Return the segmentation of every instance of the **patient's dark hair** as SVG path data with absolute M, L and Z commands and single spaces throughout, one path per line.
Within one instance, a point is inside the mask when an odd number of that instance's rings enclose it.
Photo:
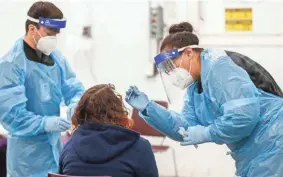
M 74 114 L 72 118 L 72 122 L 75 129 L 81 124 L 86 123 L 101 123 L 117 125 L 123 127 L 128 128 L 132 128 L 133 124 L 132 120 L 128 118 L 128 113 L 123 103 L 121 95 L 117 94 L 113 85 L 109 84 L 102 84 L 91 87 L 87 90 L 83 95 L 78 104 Z
M 197 36 L 191 32 L 195 31 L 193 30 L 193 26 L 189 23 L 187 22 L 183 22 L 181 23 L 172 25 L 169 30 L 169 35 L 165 37 L 165 38 L 162 43 L 160 49 L 160 51 L 164 50 L 166 47 L 173 48 L 180 48 L 191 45 L 197 45 L 199 44 L 199 40 Z

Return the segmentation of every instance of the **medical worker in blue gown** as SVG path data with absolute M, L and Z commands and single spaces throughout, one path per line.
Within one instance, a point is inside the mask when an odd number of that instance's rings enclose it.
M 135 108 L 140 110 L 141 117 L 149 124 L 172 139 L 181 142 L 181 145 L 195 145 L 209 142 L 213 142 L 219 144 L 225 144 L 230 148 L 232 156 L 236 163 L 236 176 L 247 177 L 283 177 L 283 99 L 277 95 L 266 92 L 256 87 L 245 70 L 235 64 L 225 51 L 221 50 L 201 48 L 197 36 L 187 30 L 183 22 L 182 24 L 171 26 L 170 33 L 163 41 L 161 47 L 161 53 L 155 57 L 155 62 L 158 68 L 164 84 L 169 82 L 187 91 L 185 97 L 183 110 L 179 113 L 167 110 L 154 102 L 149 100 L 145 93 L 139 91 L 137 87 L 131 86 L 127 92 L 126 101 Z
M 53 4 L 49 2 L 36 2 L 29 8 L 26 24 L 26 35 L 22 38 L 18 39 L 12 48 L 5 56 L 0 59 L 0 122 L 9 133 L 8 139 L 7 158 L 7 177 L 46 177 L 48 172 L 58 172 L 58 168 L 59 154 L 62 147 L 60 133 L 70 129 L 70 121 L 66 118 L 60 117 L 60 104 L 62 100 L 68 105 L 70 109 L 74 108 L 84 91 L 82 84 L 76 79 L 75 75 L 71 70 L 66 60 L 63 56 L 56 48 L 56 36 L 60 31 L 61 28 L 65 28 L 66 22 L 61 11 Z

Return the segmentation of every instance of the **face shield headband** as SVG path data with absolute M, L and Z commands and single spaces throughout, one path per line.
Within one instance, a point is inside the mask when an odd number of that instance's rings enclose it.
M 65 18 L 61 19 L 51 19 L 47 18 L 39 17 L 39 19 L 31 18 L 33 17 L 28 16 L 27 19 L 33 22 L 37 23 L 41 26 L 42 26 L 55 29 L 61 29 L 66 27 L 66 20 Z
M 180 52 L 184 51 L 185 48 L 201 48 L 197 45 L 189 45 L 191 46 L 187 46 L 182 48 L 170 50 L 160 53 L 154 57 L 155 64 L 158 66 L 160 64 L 166 61 L 166 60 L 170 60 L 171 58 L 171 60 L 179 56 L 180 56 Z

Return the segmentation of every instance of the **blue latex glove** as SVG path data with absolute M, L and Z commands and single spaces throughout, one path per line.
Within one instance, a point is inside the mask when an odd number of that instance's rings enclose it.
M 44 129 L 47 132 L 63 132 L 67 130 L 71 127 L 71 125 L 70 121 L 67 120 L 63 118 L 59 117 L 50 117 L 45 120 Z
M 194 126 L 188 127 L 186 131 L 181 133 L 181 131 L 182 127 L 181 127 L 179 132 L 183 137 L 183 142 L 180 143 L 182 146 L 191 145 L 201 144 L 206 142 L 210 142 L 212 141 L 211 136 L 209 132 L 209 129 L 210 128 L 198 125 L 196 126 Z
M 142 92 L 135 86 L 130 86 L 130 87 L 126 93 L 126 99 L 125 99 L 128 104 L 137 109 L 141 111 L 145 109 L 149 102 L 149 100 L 147 96 L 147 95 Z

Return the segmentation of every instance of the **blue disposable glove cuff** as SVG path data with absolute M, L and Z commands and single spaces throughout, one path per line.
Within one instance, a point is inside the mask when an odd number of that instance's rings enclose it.
M 185 146 L 186 145 L 193 145 L 200 144 L 208 142 L 212 142 L 212 139 L 210 131 L 210 126 L 206 127 L 198 125 L 197 126 L 189 127 L 188 128 L 185 132 L 181 133 L 183 131 L 179 130 L 183 137 L 183 142 L 181 142 L 181 145 Z
M 144 105 L 145 106 L 138 111 L 143 112 L 145 111 L 146 113 L 146 109 L 151 101 L 150 100 Z
M 204 142 L 212 142 L 212 139 L 210 131 L 210 127 L 208 126 L 209 127 L 205 127 L 204 130 L 203 134 L 204 140 Z

